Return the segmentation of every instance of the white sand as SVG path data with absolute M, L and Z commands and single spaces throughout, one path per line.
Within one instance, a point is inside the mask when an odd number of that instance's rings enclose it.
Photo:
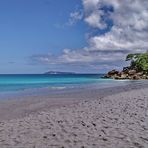
M 143 89 L 138 89 L 120 93 L 100 98 L 93 100 L 91 94 L 87 100 L 88 101 L 83 101 L 77 104 L 75 104 L 64 107 L 49 108 L 48 111 L 40 111 L 40 113 L 32 114 L 27 117 L 22 118 L 18 119 L 7 120 L 0 122 L 0 148 L 148 148 L 148 88 Z

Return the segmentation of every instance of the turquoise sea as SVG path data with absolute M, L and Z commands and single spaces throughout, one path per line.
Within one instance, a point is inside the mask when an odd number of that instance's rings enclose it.
M 52 74 L 54 75 L 38 74 L 15 74 L 11 75 L 0 75 L 0 92 L 16 91 L 30 89 L 47 87 L 53 89 L 64 88 L 79 85 L 91 83 L 95 83 L 96 81 L 102 80 L 99 78 L 103 75 L 98 75 L 80 74 L 72 74 L 68 75 L 68 74 L 63 75 L 57 74 L 59 75 Z M 101 82 L 103 81 L 99 81 Z
M 20 91 L 29 90 L 39 88 L 47 88 L 52 90 L 55 89 L 77 88 L 82 87 L 88 87 L 91 85 L 96 85 L 99 87 L 101 87 L 109 85 L 114 85 L 118 83 L 124 83 L 120 81 L 117 81 L 109 79 L 102 79 L 103 74 L 60 74 L 54 75 L 56 74 L 51 75 L 45 74 L 14 74 L 12 75 L 0 75 L 0 93 L 4 93 Z
M 102 89 L 110 87 L 115 87 L 129 85 L 137 85 L 137 83 L 141 85 L 148 84 L 148 81 L 140 80 L 141 81 L 121 80 L 106 79 L 100 78 L 104 75 L 102 74 L 12 74 L 7 75 L 9 74 L 2 75 L 1 73 L 0 78 L 0 101 L 1 99 L 5 99 L 22 98 L 28 96 L 48 96 L 52 94 L 57 94 L 73 92 L 77 92 L 80 90 L 84 90 L 86 91 L 90 89 Z

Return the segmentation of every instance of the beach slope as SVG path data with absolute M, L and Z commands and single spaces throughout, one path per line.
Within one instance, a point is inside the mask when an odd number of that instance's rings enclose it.
M 63 107 L 50 108 L 46 111 L 41 111 L 35 114 L 31 114 L 27 117 L 9 120 L 7 120 L 0 122 L 0 147 L 3 148 L 44 148 L 147 148 L 148 146 L 148 88 L 141 88 L 115 94 L 103 97 L 98 97 L 98 99 L 92 99 L 90 98 L 81 102 Z

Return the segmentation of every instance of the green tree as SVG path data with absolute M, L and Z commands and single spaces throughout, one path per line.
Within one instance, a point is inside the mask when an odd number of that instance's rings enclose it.
M 127 61 L 131 61 L 131 69 L 136 69 L 136 70 L 144 72 L 146 74 L 148 74 L 148 52 L 144 53 L 140 53 L 132 54 L 127 55 L 126 60 Z

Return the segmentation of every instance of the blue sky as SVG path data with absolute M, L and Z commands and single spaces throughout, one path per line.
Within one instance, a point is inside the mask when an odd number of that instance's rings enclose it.
M 85 35 L 84 37 L 85 28 L 83 23 L 80 23 L 74 26 L 70 26 L 66 25 L 69 19 L 69 14 L 77 9 L 77 7 L 81 7 L 81 2 L 78 0 L 28 0 L 1 0 L 0 3 L 0 65 L 1 63 L 0 73 L 26 73 L 30 72 L 35 73 L 41 73 L 48 70 L 49 65 L 32 65 L 30 60 L 29 62 L 29 57 L 34 54 L 45 54 L 49 52 L 59 54 L 63 48 L 79 48 L 85 46 Z
M 126 54 L 137 50 L 137 51 L 145 49 L 148 47 L 146 29 L 148 24 L 147 21 L 147 0 L 142 1 L 138 0 L 134 3 L 128 0 L 123 2 L 116 0 L 112 2 L 106 2 L 106 0 L 31 0 L 0 0 L 0 73 L 43 73 L 50 70 L 66 71 L 85 72 L 93 73 L 104 72 L 113 68 L 122 68 L 120 67 L 126 64 L 123 62 Z M 125 31 L 125 27 L 127 27 L 128 31 Z M 135 16 L 130 18 L 129 16 Z M 133 33 L 136 35 L 133 37 Z M 133 9 L 136 8 L 136 11 Z

